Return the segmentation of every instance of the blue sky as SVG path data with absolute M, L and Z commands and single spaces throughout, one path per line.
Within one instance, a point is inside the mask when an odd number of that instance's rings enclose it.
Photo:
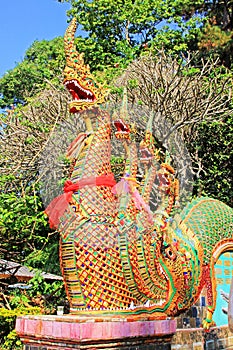
M 56 0 L 2 0 L 0 5 L 1 13 L 0 44 L 1 49 L 0 60 L 0 77 L 8 70 L 14 68 L 17 63 L 23 60 L 25 51 L 28 49 L 35 40 L 50 40 L 58 36 L 63 36 L 67 25 L 67 18 L 66 11 L 70 9 L 70 4 L 66 3 L 60 3 Z

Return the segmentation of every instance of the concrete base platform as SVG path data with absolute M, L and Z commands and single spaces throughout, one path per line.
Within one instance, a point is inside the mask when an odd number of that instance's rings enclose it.
M 75 349 L 102 350 L 106 349 L 137 350 L 167 350 L 171 349 L 171 341 L 172 337 L 176 331 L 176 320 L 153 320 L 153 318 L 143 318 L 134 320 L 133 318 L 95 317 L 81 317 L 77 315 L 64 315 L 62 316 L 42 315 L 40 316 L 26 316 L 18 317 L 16 323 L 16 330 L 20 338 L 24 345 L 24 350 L 50 350 L 54 349 L 61 350 Z

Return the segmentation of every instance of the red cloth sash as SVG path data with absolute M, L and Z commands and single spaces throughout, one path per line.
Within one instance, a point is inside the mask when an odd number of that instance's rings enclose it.
M 85 178 L 80 180 L 75 183 L 69 180 L 66 181 L 64 185 L 64 193 L 61 195 L 53 199 L 51 203 L 46 207 L 45 212 L 49 218 L 49 223 L 51 228 L 57 228 L 59 224 L 60 220 L 68 206 L 72 198 L 72 194 L 82 188 L 86 186 L 103 186 L 112 187 L 117 184 L 112 173 L 107 175 L 103 175 L 96 177 L 91 177 Z

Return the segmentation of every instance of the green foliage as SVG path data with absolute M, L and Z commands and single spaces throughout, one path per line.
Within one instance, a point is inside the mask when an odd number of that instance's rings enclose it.
M 47 238 L 46 244 L 43 245 L 42 249 L 35 249 L 30 253 L 25 256 L 25 261 L 26 265 L 30 266 L 33 268 L 38 268 L 44 270 L 42 271 L 52 272 L 52 273 L 60 275 L 61 271 L 60 272 L 59 255 L 59 236 L 58 232 L 54 232 L 56 233 L 50 234 L 48 236 L 48 240 Z
M 41 308 L 37 306 L 29 306 L 29 299 L 24 295 L 23 294 L 21 298 L 12 296 L 12 302 L 10 302 L 10 306 L 13 309 L 0 308 L 0 322 L 1 326 L 0 331 L 0 349 L 9 350 L 18 349 L 22 349 L 22 344 L 19 338 L 16 333 L 15 328 L 15 322 L 17 317 L 19 316 L 31 314 L 36 315 L 41 313 Z
M 196 42 L 198 41 L 198 48 L 201 52 L 200 56 L 206 59 L 210 56 L 219 59 L 220 63 L 229 68 L 231 68 L 233 56 L 232 54 L 233 44 L 232 36 L 233 30 L 233 14 L 232 7 L 233 3 L 232 0 L 228 1 L 216 0 L 217 1 L 204 2 L 202 6 L 194 5 L 195 10 L 204 15 L 205 17 L 204 25 L 201 31 L 198 35 Z
M 171 0 L 164 1 L 154 0 L 135 1 L 129 0 L 125 1 L 121 0 L 94 0 L 90 1 L 70 0 L 72 7 L 68 14 L 76 17 L 79 25 L 87 34 L 87 38 L 83 39 L 79 38 L 79 50 L 85 52 L 86 57 L 92 68 L 97 69 L 118 64 L 125 66 L 133 59 L 137 57 L 151 46 L 157 49 L 162 47 L 171 51 L 180 51 L 186 49 L 193 41 L 197 37 L 202 20 L 200 16 L 194 15 L 193 8 L 193 2 L 187 0 L 183 1 Z M 204 1 L 198 0 L 195 5 L 201 5 Z
M 39 187 L 38 185 L 29 185 L 25 188 L 13 187 L 12 189 L 12 184 L 15 178 L 12 176 L 0 176 L 0 183 L 2 190 L 0 193 L 0 229 L 2 240 L 0 244 L 1 248 L 8 250 L 17 255 L 19 259 L 37 249 L 41 249 L 48 240 L 47 236 L 49 231 L 47 220 L 43 212 L 43 204 L 38 193 Z
M 63 38 L 59 37 L 49 41 L 44 40 L 42 41 L 35 41 L 25 54 L 24 60 L 13 69 L 7 72 L 0 80 L 0 90 L 2 95 L 0 99 L 0 108 L 8 107 L 19 103 L 24 104 L 27 98 L 33 96 L 46 85 L 46 79 L 50 80 L 61 74 L 65 63 L 63 44 Z
M 7 259 L 12 258 L 17 261 L 21 262 L 23 260 L 29 266 L 42 269 L 56 274 L 60 274 L 59 257 L 58 249 L 59 243 L 58 233 L 51 234 L 46 215 L 44 213 L 44 208 L 39 191 L 39 184 L 30 184 L 25 188 L 14 187 L 15 176 L 6 176 L 2 175 L 0 178 L 0 183 L 2 190 L 0 193 L 0 230 L 2 239 L 0 245 L 2 251 L 1 256 Z M 2 252 L 7 252 L 6 254 Z
M 39 269 L 35 274 L 35 276 L 29 281 L 30 287 L 27 291 L 27 296 L 32 300 L 30 301 L 36 303 L 36 299 L 34 298 L 40 297 L 37 301 L 41 305 L 45 308 L 45 312 L 53 313 L 56 311 L 57 305 L 64 305 L 66 297 L 65 294 L 63 281 L 55 281 L 51 283 L 46 282 Z M 40 302 L 39 300 L 43 296 Z
M 233 159 L 232 141 L 233 135 L 233 118 L 232 114 L 222 121 L 209 123 L 203 122 L 198 129 L 198 136 L 195 142 L 192 146 L 197 150 L 202 163 L 203 170 L 200 177 L 197 182 L 195 190 L 197 194 L 207 195 L 218 199 L 233 207 L 232 194 L 232 176 L 231 171 Z
M 208 23 L 203 29 L 203 30 L 199 35 L 199 39 L 198 46 L 200 50 L 202 56 L 207 57 L 211 56 L 212 57 L 220 59 L 220 62 L 229 68 L 231 67 L 232 57 L 233 41 L 232 37 L 233 31 L 226 31 L 221 29 L 221 27 L 215 25 L 211 25 Z
M 71 9 L 68 14 L 76 17 L 80 26 L 87 34 L 87 38 L 83 39 L 82 49 L 94 69 L 102 68 L 111 65 L 119 64 L 125 66 L 128 62 L 137 57 L 143 52 L 149 48 L 156 50 L 163 48 L 170 54 L 196 50 L 199 48 L 205 56 L 213 53 L 220 56 L 221 62 L 230 68 L 232 57 L 232 40 L 233 22 L 232 1 L 224 2 L 220 0 L 209 2 L 198 0 L 193 1 L 189 0 L 167 0 L 163 1 L 155 0 L 134 1 L 130 0 L 125 1 L 121 0 L 88 0 L 84 1 L 78 0 L 65 0 L 71 4 Z M 85 48 L 85 41 L 87 44 Z
M 13 329 L 3 338 L 2 345 L 0 343 L 0 349 L 3 350 L 19 350 L 23 349 L 23 345 L 21 341 L 17 335 L 16 331 L 17 330 Z M 1 315 L 1 310 L 0 313 Z
M 65 305 L 66 299 L 63 283 L 64 282 L 58 281 L 51 283 L 47 283 L 38 271 L 35 276 L 29 282 L 30 288 L 26 290 L 14 290 L 4 297 L 8 299 L 8 308 L 0 308 L 0 322 L 1 326 L 0 331 L 0 349 L 9 350 L 18 349 L 22 349 L 22 344 L 15 331 L 15 322 L 17 317 L 24 315 L 55 314 L 58 305 Z

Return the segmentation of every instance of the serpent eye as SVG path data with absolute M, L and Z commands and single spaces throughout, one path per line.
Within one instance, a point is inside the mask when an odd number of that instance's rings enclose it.
M 169 247 L 165 249 L 165 253 L 168 258 L 174 261 L 176 259 L 176 255 L 173 250 Z
M 94 81 L 95 80 L 93 80 L 90 78 L 85 78 L 84 80 L 87 86 L 90 87 L 95 86 L 96 88 L 96 85 Z

